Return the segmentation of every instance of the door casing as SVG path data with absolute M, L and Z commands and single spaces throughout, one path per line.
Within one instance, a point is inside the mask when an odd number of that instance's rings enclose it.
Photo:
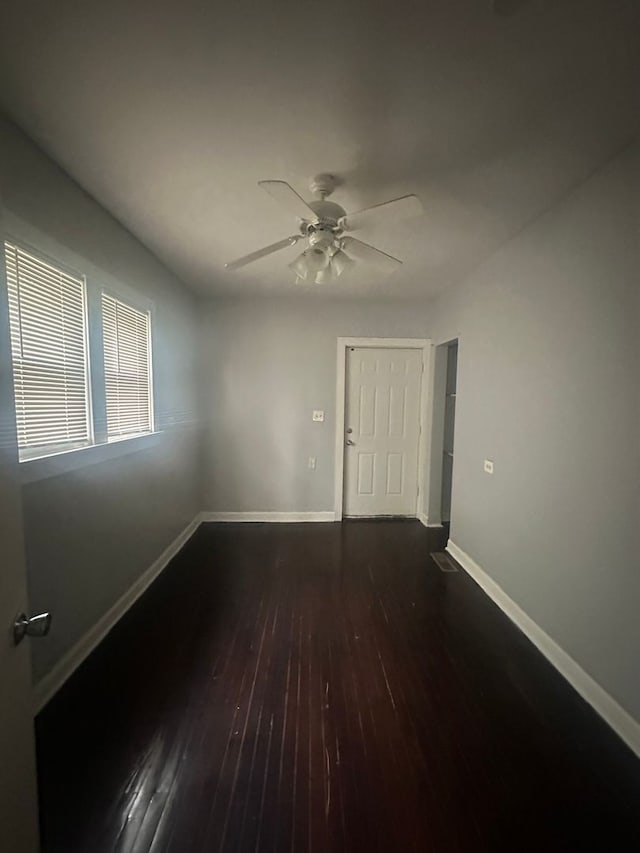
M 416 517 L 425 523 L 424 507 L 425 481 L 429 479 L 422 476 L 425 471 L 428 449 L 430 445 L 429 437 L 428 398 L 432 346 L 430 339 L 404 338 L 382 338 L 338 337 L 337 342 L 336 407 L 336 426 L 334 464 L 334 512 L 336 522 L 343 519 L 344 488 L 344 440 L 345 428 L 347 351 L 349 347 L 396 349 L 414 349 L 421 350 L 423 363 L 419 420 L 420 430 L 418 453 L 418 488 Z

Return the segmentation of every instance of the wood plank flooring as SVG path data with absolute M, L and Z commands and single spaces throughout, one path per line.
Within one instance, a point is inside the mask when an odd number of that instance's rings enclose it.
M 640 849 L 640 764 L 463 572 L 443 574 L 427 555 L 444 544 L 421 524 L 401 521 L 287 525 L 205 525 L 39 716 L 37 726 L 44 853 L 215 853 L 225 851 L 328 853 L 335 851 L 623 851 Z

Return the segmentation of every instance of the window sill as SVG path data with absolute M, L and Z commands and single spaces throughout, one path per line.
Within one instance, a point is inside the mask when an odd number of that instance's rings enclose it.
M 139 452 L 156 446 L 162 431 L 155 432 L 109 440 L 109 442 L 72 449 L 41 457 L 22 461 L 19 465 L 20 479 L 23 484 L 32 483 L 121 457 L 133 453 Z

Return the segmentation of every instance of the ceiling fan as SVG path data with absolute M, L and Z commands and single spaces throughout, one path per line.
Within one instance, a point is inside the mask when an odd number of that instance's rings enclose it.
M 328 200 L 336 185 L 335 178 L 328 174 L 320 174 L 313 179 L 310 188 L 314 198 L 307 202 L 284 180 L 260 180 L 258 184 L 300 220 L 298 233 L 224 265 L 229 270 L 235 270 L 303 240 L 308 243 L 304 251 L 288 266 L 296 275 L 296 282 L 312 281 L 318 284 L 326 283 L 338 277 L 358 262 L 374 264 L 389 272 L 401 265 L 402 261 L 343 232 L 358 229 L 365 225 L 390 221 L 422 214 L 424 209 L 416 195 L 407 195 L 348 214 L 339 204 Z

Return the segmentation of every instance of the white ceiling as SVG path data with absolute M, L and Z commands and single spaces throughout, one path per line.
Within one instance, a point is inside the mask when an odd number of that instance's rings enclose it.
M 295 0 L 203 2 L 196 0 L 24 0 L 5 6 L 0 41 L 0 100 L 7 112 L 39 145 L 188 284 L 203 293 L 284 294 L 299 291 L 286 265 L 301 249 L 295 246 L 233 274 L 223 271 L 224 262 L 296 232 L 296 222 L 255 184 L 264 177 L 288 180 L 306 197 L 309 180 L 316 172 L 331 171 L 342 183 L 333 198 L 349 211 L 412 191 L 421 197 L 426 216 L 383 229 L 368 228 L 357 235 L 406 261 L 391 279 L 367 272 L 326 288 L 334 294 L 412 297 L 431 294 L 459 279 L 629 141 L 636 128 L 640 9 L 637 0 L 500 0 L 517 11 L 507 17 L 493 14 L 491 0 Z

